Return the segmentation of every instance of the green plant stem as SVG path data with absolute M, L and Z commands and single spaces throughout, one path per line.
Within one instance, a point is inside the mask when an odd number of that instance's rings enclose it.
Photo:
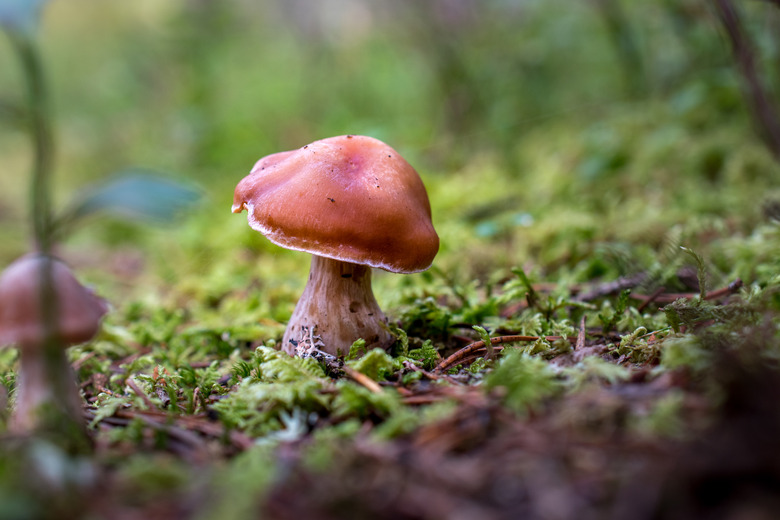
M 11 33 L 11 39 L 21 64 L 26 88 L 30 135 L 33 147 L 33 164 L 30 188 L 30 220 L 32 224 L 35 249 L 48 260 L 41 263 L 40 278 L 41 321 L 45 331 L 45 339 L 43 347 L 48 375 L 57 383 L 62 377 L 56 359 L 60 354 L 57 338 L 57 301 L 53 285 L 51 261 L 49 260 L 52 242 L 52 216 L 50 190 L 51 174 L 53 159 L 53 143 L 48 106 L 48 99 L 43 69 L 38 48 L 34 39 L 19 33 Z
M 45 331 L 44 351 L 47 355 L 47 359 L 55 357 L 58 347 L 56 339 L 57 335 L 57 317 L 58 311 L 54 291 L 50 255 L 52 240 L 52 216 L 50 190 L 51 174 L 53 159 L 53 143 L 48 106 L 48 99 L 40 55 L 34 39 L 21 33 L 10 33 L 11 40 L 14 45 L 21 64 L 26 88 L 29 119 L 29 129 L 33 147 L 33 165 L 30 189 L 30 216 L 33 227 L 33 235 L 36 251 L 48 259 L 41 263 L 40 278 L 41 321 Z M 58 377 L 58 368 L 51 361 L 49 364 L 51 376 Z
M 43 254 L 49 254 L 52 240 L 52 208 L 50 192 L 51 174 L 53 159 L 53 143 L 48 95 L 39 51 L 34 39 L 18 34 L 12 34 L 11 39 L 21 63 L 26 90 L 29 119 L 29 128 L 33 145 L 34 157 L 30 192 L 30 210 L 36 249 Z
M 54 441 L 71 452 L 85 452 L 90 448 L 78 408 L 71 410 L 66 398 L 68 386 L 73 384 L 69 371 L 63 371 L 64 351 L 58 328 L 58 303 L 54 283 L 50 256 L 54 237 L 54 224 L 51 195 L 51 181 L 53 165 L 54 147 L 48 96 L 40 52 L 34 39 L 22 33 L 10 32 L 10 37 L 21 65 L 27 98 L 28 126 L 33 147 L 33 163 L 30 188 L 30 219 L 32 224 L 35 250 L 47 259 L 41 263 L 40 276 L 41 321 L 45 332 L 42 347 L 44 377 L 55 390 L 54 396 L 60 401 L 47 408 L 35 428 L 39 435 L 52 436 Z

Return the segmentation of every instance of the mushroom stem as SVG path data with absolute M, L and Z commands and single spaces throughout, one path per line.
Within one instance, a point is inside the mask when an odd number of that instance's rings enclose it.
M 9 430 L 18 433 L 26 433 L 34 431 L 52 431 L 60 434 L 73 433 L 76 439 L 84 435 L 83 427 L 82 406 L 72 369 L 68 362 L 65 350 L 58 346 L 49 349 L 39 345 L 26 345 L 20 351 L 20 366 L 17 378 L 16 402 L 9 423 Z
M 282 349 L 290 355 L 296 355 L 296 346 L 309 346 L 319 338 L 324 343 L 317 348 L 333 355 L 346 354 L 354 341 L 361 338 L 365 340 L 367 349 L 388 348 L 393 342 L 393 337 L 384 325 L 388 322 L 372 293 L 370 267 L 313 255 L 309 278 L 305 289 L 293 313 L 283 338 Z

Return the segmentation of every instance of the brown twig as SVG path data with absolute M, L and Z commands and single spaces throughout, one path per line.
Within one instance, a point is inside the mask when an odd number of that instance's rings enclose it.
M 585 315 L 583 315 L 580 322 L 580 326 L 574 350 L 581 350 L 585 345 L 585 323 L 586 319 Z
M 72 366 L 75 371 L 79 370 L 83 365 L 85 363 L 89 360 L 95 357 L 97 353 L 94 351 L 88 353 L 78 360 L 73 363 Z
M 528 307 L 528 304 L 526 300 L 520 300 L 520 301 L 513 303 L 505 308 L 500 312 L 501 316 L 505 318 L 509 318 L 513 316 L 522 310 Z
M 151 410 L 157 409 L 155 405 L 148 395 L 133 381 L 132 376 L 126 380 L 127 386 L 131 388 L 143 401 L 147 407 Z
M 242 432 L 232 430 L 228 433 L 221 423 L 209 420 L 205 414 L 195 415 L 175 415 L 157 410 L 126 410 L 120 409 L 111 417 L 102 419 L 101 422 L 117 426 L 126 426 L 133 418 L 139 418 L 149 425 L 156 429 L 167 428 L 178 439 L 189 445 L 195 446 L 197 437 L 191 432 L 196 432 L 211 438 L 218 439 L 224 438 L 227 432 L 227 437 L 233 446 L 241 450 L 246 450 L 254 445 L 252 439 Z M 85 415 L 88 421 L 95 418 L 93 410 L 86 410 Z
M 637 308 L 637 312 L 641 314 L 647 306 L 653 302 L 660 296 L 665 292 L 666 288 L 662 286 L 657 288 L 654 292 L 650 294 L 648 298 L 643 301 Z
M 637 274 L 620 278 L 616 280 L 600 284 L 582 293 L 575 298 L 575 301 L 586 302 L 617 293 L 623 290 L 635 287 L 645 282 L 648 277 L 646 273 L 642 272 Z
M 486 350 L 484 347 L 464 357 L 457 362 L 457 364 L 464 365 L 469 365 L 481 357 L 484 357 Z M 505 346 L 494 346 L 495 352 L 501 352 Z
M 121 359 L 115 361 L 111 364 L 110 369 L 113 373 L 123 373 L 124 371 L 121 365 L 129 365 L 138 358 L 151 352 L 151 349 L 138 346 L 132 344 L 129 346 L 133 347 L 133 353 Z
M 341 368 L 346 374 L 346 375 L 369 390 L 374 393 L 382 393 L 382 389 L 380 385 L 375 381 L 367 376 L 356 370 L 346 365 Z
M 462 383 L 451 377 L 446 375 L 440 374 L 435 374 L 420 367 L 409 361 L 404 361 L 403 364 L 404 367 L 410 370 L 421 373 L 426 378 L 436 381 L 441 380 L 445 380 L 454 385 L 460 386 Z M 501 350 L 501 347 L 498 347 L 497 350 Z
M 434 372 L 440 372 L 460 363 L 466 358 L 478 351 L 487 349 L 484 341 L 480 340 L 472 343 L 464 347 L 442 361 L 434 368 Z M 508 343 L 528 341 L 536 341 L 543 338 L 547 341 L 555 341 L 564 338 L 561 336 L 546 336 L 542 337 L 538 336 L 508 335 L 506 336 L 498 336 L 490 339 L 491 345 L 499 345 L 504 343 Z
M 666 293 L 646 295 L 632 293 L 630 297 L 637 300 L 642 301 L 645 306 L 650 303 L 668 304 L 680 299 L 693 299 L 699 296 L 699 293 Z M 736 279 L 726 287 L 708 292 L 704 295 L 706 300 L 717 299 L 735 293 L 744 285 L 741 279 Z
M 529 303 L 525 298 L 507 305 L 500 313 L 501 317 L 508 318 L 513 316 L 524 309 L 529 307 Z M 532 288 L 535 292 L 546 293 L 552 292 L 558 288 L 558 283 L 536 283 L 532 284 Z M 567 287 L 571 294 L 576 294 L 580 290 L 579 286 L 575 284 Z M 471 325 L 468 326 L 470 329 Z
M 413 405 L 429 404 L 449 399 L 458 401 L 462 403 L 471 404 L 484 400 L 485 396 L 481 390 L 477 387 L 471 386 L 461 386 L 457 387 L 443 386 L 435 386 L 429 391 L 411 394 L 402 397 L 402 403 Z
M 427 405 L 439 402 L 446 398 L 446 397 L 440 395 L 432 394 L 417 394 L 401 398 L 404 405 Z
M 205 414 L 197 415 L 172 415 L 168 413 L 156 410 L 119 410 L 115 415 L 121 417 L 145 416 L 168 422 L 173 420 L 182 428 L 196 432 L 209 437 L 217 439 L 222 438 L 227 431 L 222 423 L 209 420 Z M 231 430 L 228 435 L 230 442 L 236 447 L 242 450 L 246 450 L 255 444 L 250 437 L 239 431 Z
M 147 427 L 155 431 L 164 433 L 168 438 L 167 448 L 171 451 L 187 458 L 193 462 L 203 461 L 208 455 L 208 450 L 204 440 L 197 434 L 187 429 L 171 423 L 169 419 L 165 419 L 166 423 L 144 414 L 120 411 L 113 416 L 104 418 L 100 421 L 103 426 L 111 426 L 126 427 L 134 420 L 139 420 Z M 89 412 L 86 415 L 88 419 L 94 418 L 93 414 Z
M 746 90 L 745 96 L 755 119 L 761 130 L 761 136 L 770 151 L 776 159 L 780 161 L 780 117 L 758 72 L 752 44 L 742 25 L 738 11 L 730 0 L 715 0 L 713 4 L 720 20 L 729 38 L 736 63 L 744 79 Z

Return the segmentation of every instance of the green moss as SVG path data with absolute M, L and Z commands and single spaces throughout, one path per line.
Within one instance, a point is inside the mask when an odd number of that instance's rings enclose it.
M 540 358 L 532 356 L 516 349 L 506 349 L 502 354 L 500 361 L 495 369 L 485 378 L 485 388 L 489 391 L 498 391 L 507 406 L 519 412 L 524 412 L 539 405 L 542 401 L 559 393 L 562 389 L 562 382 L 548 364 Z
M 348 361 L 349 365 L 356 370 L 366 375 L 372 379 L 378 381 L 385 379 L 386 376 L 393 373 L 396 365 L 392 357 L 383 349 L 375 348 L 360 358 L 352 361 Z

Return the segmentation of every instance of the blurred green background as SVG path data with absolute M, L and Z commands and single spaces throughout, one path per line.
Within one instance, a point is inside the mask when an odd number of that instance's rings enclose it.
M 699 0 L 666 1 L 456 0 L 373 2 L 349 0 L 259 2 L 54 0 L 43 11 L 39 37 L 54 107 L 57 147 L 56 206 L 63 209 L 83 188 L 129 166 L 150 168 L 202 187 L 206 198 L 197 208 L 170 225 L 127 223 L 111 216 L 92 219 L 64 241 L 59 252 L 113 299 L 135 298 L 152 287 L 175 287 L 176 294 L 218 300 L 227 292 L 262 279 L 287 289 L 292 302 L 303 284 L 308 257 L 272 246 L 247 227 L 245 217 L 230 214 L 233 188 L 259 157 L 330 136 L 349 133 L 376 136 L 394 147 L 418 169 L 428 188 L 443 245 L 434 272 L 489 283 L 515 266 L 570 282 L 621 275 L 671 260 L 667 252 L 676 245 L 708 249 L 716 277 L 760 278 L 755 262 L 727 240 L 750 237 L 768 217 L 763 208 L 777 196 L 778 167 L 754 126 L 728 40 L 710 3 Z M 31 152 L 27 136 L 10 122 L 0 125 L 0 261 L 6 264 L 28 248 L 27 183 Z M 775 101 L 780 93 L 780 10 L 770 1 L 736 3 L 754 49 L 759 75 Z M 0 39 L 0 96 L 11 101 L 23 98 L 21 74 L 9 43 Z M 399 285 L 415 283 L 379 275 L 391 303 Z

